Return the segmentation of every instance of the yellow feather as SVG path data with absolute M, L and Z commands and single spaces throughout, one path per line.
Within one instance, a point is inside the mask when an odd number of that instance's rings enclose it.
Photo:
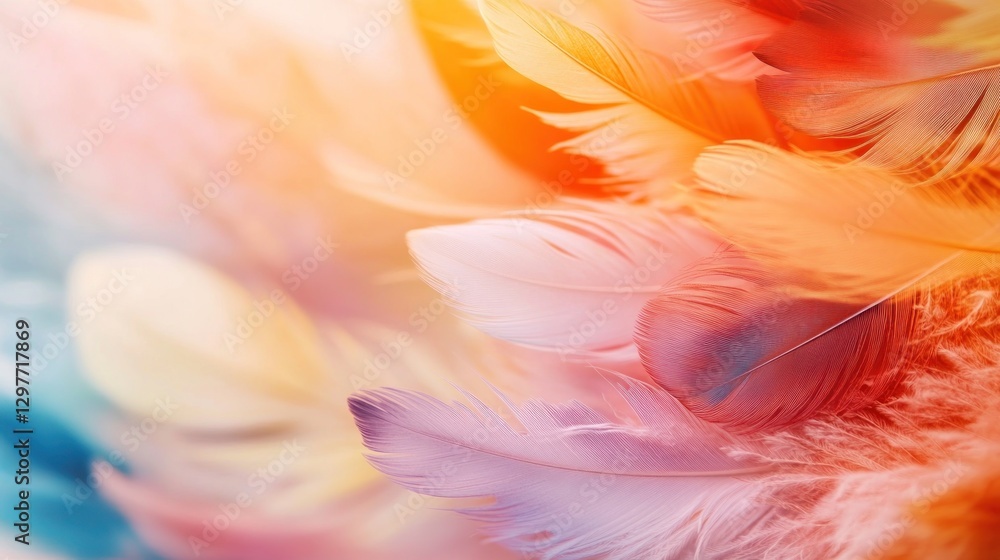
M 703 80 L 692 80 L 653 55 L 633 48 L 627 42 L 609 37 L 600 32 L 589 33 L 555 16 L 531 7 L 519 0 L 480 0 L 481 9 L 501 57 L 517 71 L 573 101 L 594 105 L 616 105 L 628 108 L 617 112 L 607 112 L 605 120 L 594 121 L 595 112 L 572 118 L 547 118 L 572 130 L 580 130 L 583 122 L 605 134 L 615 124 L 624 130 L 607 141 L 620 144 L 615 154 L 603 149 L 596 154 L 608 166 L 627 168 L 630 161 L 655 159 L 660 153 L 668 161 L 672 150 L 691 153 L 729 138 L 770 139 L 771 133 L 767 119 L 750 92 L 737 87 L 729 88 Z M 645 176 L 647 180 L 669 181 L 687 175 L 692 159 L 683 156 L 667 168 L 652 166 L 657 174 Z M 582 152 L 578 142 L 570 146 Z
M 976 273 L 983 266 L 982 257 L 1000 254 L 1000 201 L 988 194 L 998 186 L 998 178 L 986 172 L 925 186 L 901 180 L 882 170 L 785 152 L 758 143 L 734 142 L 708 149 L 696 162 L 697 186 L 685 194 L 685 202 L 712 228 L 788 275 L 788 281 L 810 296 L 868 303 L 916 282 L 939 282 L 946 279 Z

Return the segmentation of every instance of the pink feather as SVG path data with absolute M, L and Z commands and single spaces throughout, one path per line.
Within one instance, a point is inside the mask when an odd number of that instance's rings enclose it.
M 914 290 L 864 306 L 789 296 L 771 276 L 741 256 L 731 254 L 699 265 L 667 287 L 642 311 L 636 337 L 644 364 L 651 377 L 702 419 L 723 425 L 737 433 L 784 428 L 823 413 L 841 413 L 861 409 L 888 395 L 897 385 L 915 320 Z
M 351 397 L 350 406 L 367 446 L 377 454 L 369 459 L 377 468 L 413 491 L 434 496 L 466 499 L 462 512 L 485 523 L 491 537 L 517 551 L 542 558 L 581 559 L 598 557 L 613 560 L 644 558 L 731 558 L 741 540 L 776 513 L 764 500 L 764 487 L 755 483 L 770 467 L 755 459 L 736 459 L 727 452 L 731 448 L 753 448 L 750 444 L 693 417 L 669 395 L 636 381 L 622 381 L 618 393 L 634 417 L 631 421 L 607 417 L 577 402 L 556 406 L 533 400 L 519 406 L 508 404 L 514 417 L 509 421 L 471 396 L 471 406 L 445 403 L 420 394 L 386 389 Z
M 649 207 L 579 202 L 568 207 L 516 214 L 506 219 L 481 220 L 454 226 L 443 226 L 411 232 L 408 237 L 411 253 L 430 285 L 442 293 L 470 324 L 493 336 L 520 344 L 555 351 L 566 357 L 638 359 L 631 337 L 633 326 L 643 305 L 672 277 L 688 265 L 713 252 L 722 241 L 696 221 L 686 216 Z

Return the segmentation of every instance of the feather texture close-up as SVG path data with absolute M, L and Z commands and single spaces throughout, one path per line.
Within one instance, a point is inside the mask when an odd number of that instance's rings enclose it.
M 1000 560 L 1000 22 L 995 0 L 10 0 L 0 8 L 0 188 L 0 354 L 5 358 L 2 558 L 21 560 Z

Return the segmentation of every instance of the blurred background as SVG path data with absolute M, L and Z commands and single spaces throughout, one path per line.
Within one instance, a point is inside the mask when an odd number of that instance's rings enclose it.
M 460 0 L 8 0 L 0 8 L 0 276 L 1 354 L 4 360 L 3 533 L 0 555 L 8 558 L 155 559 L 159 558 L 276 559 L 382 558 L 509 557 L 477 536 L 473 525 L 384 480 L 367 464 L 345 398 L 354 391 L 382 386 L 418 389 L 441 396 L 456 395 L 455 384 L 482 388 L 484 380 L 517 396 L 530 384 L 533 395 L 546 395 L 548 378 L 525 366 L 530 350 L 511 347 L 460 324 L 418 276 L 407 253 L 405 233 L 416 228 L 545 207 L 558 195 L 607 197 L 596 161 L 549 149 L 567 137 L 520 107 L 562 111 L 573 105 L 513 72 L 498 59 L 474 7 Z M 15 323 L 23 318 L 30 326 L 30 410 L 27 424 L 15 421 Z M 18 428 L 30 428 L 30 547 L 19 543 L 17 496 Z M 547 5 L 567 17 L 627 28 L 639 18 L 615 5 L 565 0 Z M 529 359 L 553 364 L 547 373 L 564 366 L 547 355 Z
M 466 503 L 440 502 L 392 484 L 370 465 L 346 400 L 357 391 L 386 387 L 419 391 L 447 401 L 469 391 L 502 415 L 500 391 L 516 403 L 528 396 L 564 403 L 573 399 L 633 427 L 637 425 L 603 388 L 614 372 L 646 380 L 632 332 L 644 298 L 634 298 L 614 320 L 598 326 L 574 300 L 539 311 L 531 306 L 553 294 L 544 289 L 517 300 L 508 323 L 485 314 L 480 322 L 495 338 L 459 320 L 445 302 L 470 287 L 441 265 L 425 284 L 407 247 L 416 229 L 501 217 L 520 234 L 520 218 L 543 216 L 615 257 L 630 279 L 641 270 L 615 251 L 671 248 L 684 263 L 711 255 L 722 242 L 664 193 L 690 175 L 695 156 L 722 138 L 752 138 L 780 148 L 857 148 L 858 135 L 799 133 L 764 110 L 754 80 L 777 72 L 752 54 L 765 39 L 795 25 L 801 2 L 726 2 L 717 17 L 701 18 L 715 3 L 691 2 L 696 21 L 655 12 L 667 3 L 618 0 L 529 0 L 587 32 L 621 39 L 668 62 L 667 110 L 614 101 L 619 83 L 606 95 L 566 94 L 595 104 L 578 105 L 514 71 L 502 61 L 474 0 L 3 0 L 0 9 L 0 350 L 3 361 L 0 464 L 1 559 L 367 560 L 512 559 L 517 556 L 485 540 L 468 518 L 444 510 Z M 851 495 L 853 467 L 844 467 L 846 492 L 829 492 L 833 508 L 787 532 L 811 548 L 816 526 L 857 545 L 881 524 L 836 508 L 859 504 L 896 515 L 913 500 L 884 481 L 917 487 L 908 462 L 849 432 L 872 479 L 860 479 L 892 500 Z M 529 250 L 497 257 L 460 229 L 449 251 L 477 254 L 472 263 L 496 264 L 502 279 L 513 260 L 527 270 L 556 252 L 582 265 L 562 272 L 619 280 L 603 261 L 581 259 L 539 236 L 539 260 L 521 259 Z M 843 83 L 882 83 L 865 73 L 937 72 L 917 56 L 896 68 L 896 51 L 868 43 L 845 50 L 860 74 L 836 74 Z M 995 45 L 995 7 L 939 33 L 942 43 Z M 501 311 L 519 293 L 486 282 L 474 300 Z M 892 44 L 920 36 L 922 19 L 946 21 L 937 8 L 924 10 Z M 931 434 L 944 416 L 919 401 L 910 405 Z M 564 204 L 591 210 L 608 222 L 567 219 Z M 662 225 L 674 247 L 645 234 L 644 220 Z M 952 329 L 935 316 L 936 336 L 975 324 L 964 314 Z M 574 73 L 562 66 L 544 75 L 550 83 L 573 82 Z M 562 288 L 539 265 L 536 286 Z M 521 346 L 499 340 L 527 324 Z M 823 431 L 817 454 L 839 452 Z M 641 290 L 649 301 L 664 280 L 655 278 Z M 800 118 L 840 124 L 818 109 Z M 877 2 L 883 11 L 925 2 Z M 586 324 L 595 330 L 574 345 L 571 337 Z M 965 417 L 966 396 L 952 396 L 954 407 Z M 585 359 L 563 359 L 557 349 L 588 354 Z M 935 385 L 926 400 L 943 407 Z M 979 9 L 979 0 L 944 2 Z M 827 58 L 825 46 L 802 57 Z M 635 289 L 611 291 L 625 301 Z M 754 13 L 765 5 L 777 18 Z M 795 499 L 819 500 L 812 490 Z M 925 476 L 938 475 L 929 459 Z

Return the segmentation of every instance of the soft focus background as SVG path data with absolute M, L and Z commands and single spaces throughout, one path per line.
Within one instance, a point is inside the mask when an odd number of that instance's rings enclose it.
M 4 376 L 2 553 L 11 558 L 151 559 L 156 558 L 410 558 L 509 557 L 477 536 L 472 524 L 382 479 L 366 462 L 345 399 L 356 390 L 389 385 L 454 396 L 455 384 L 482 389 L 487 381 L 516 395 L 529 382 L 543 396 L 547 386 L 522 367 L 530 351 L 507 346 L 456 322 L 439 295 L 419 281 L 403 237 L 411 229 L 551 205 L 553 195 L 606 196 L 592 180 L 602 172 L 589 158 L 548 151 L 565 137 L 519 107 L 558 110 L 571 104 L 510 71 L 483 45 L 484 27 L 467 33 L 468 45 L 454 42 L 476 13 L 460 1 L 308 0 L 10 0 L 0 7 L 0 183 L 0 308 L 5 371 L 13 372 L 14 322 L 23 317 L 31 324 L 31 547 L 13 543 L 15 486 L 7 472 L 15 462 L 13 373 Z M 628 27 L 630 14 L 617 8 L 569 3 L 567 15 Z
M 4 368 L 0 414 L 0 559 L 398 560 L 481 559 L 844 558 L 997 558 L 1000 343 L 997 216 L 1000 152 L 998 7 L 984 0 L 4 0 L 0 5 L 0 345 Z M 30 428 L 30 547 L 16 542 L 19 442 L 18 428 Z M 16 343 L 19 319 L 30 325 L 30 411 L 17 422 Z

